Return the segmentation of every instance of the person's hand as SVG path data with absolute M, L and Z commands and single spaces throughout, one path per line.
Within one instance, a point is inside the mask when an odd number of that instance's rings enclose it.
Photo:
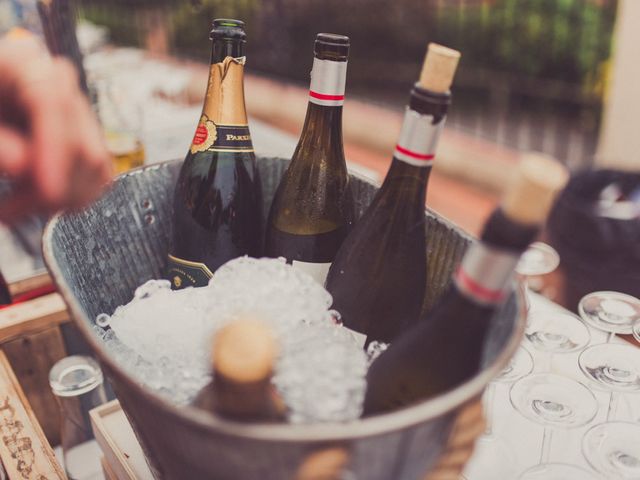
M 111 163 L 100 128 L 86 99 L 79 89 L 77 73 L 71 63 L 66 60 L 49 57 L 45 50 L 33 39 L 17 40 L 0 40 L 0 172 L 17 182 L 17 192 L 9 198 L 0 199 L 0 220 L 10 221 L 33 211 L 53 211 L 63 208 L 79 208 L 98 197 L 111 176 Z

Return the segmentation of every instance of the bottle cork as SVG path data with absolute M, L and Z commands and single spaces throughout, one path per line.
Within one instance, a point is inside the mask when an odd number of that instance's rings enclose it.
M 567 169 L 556 160 L 549 156 L 538 153 L 530 152 L 522 155 L 514 178 L 507 189 L 502 201 L 502 209 L 507 216 L 516 222 L 527 225 L 537 225 L 543 223 L 547 217 L 557 193 L 567 184 L 569 176 Z
M 436 93 L 445 93 L 449 91 L 461 55 L 459 51 L 434 43 L 429 43 L 428 48 L 420 77 L 419 84 L 422 88 L 429 90 Z
M 256 382 L 269 377 L 273 370 L 277 352 L 276 342 L 270 330 L 263 322 L 249 318 L 244 318 L 233 322 L 221 328 L 214 338 L 213 347 L 213 366 L 217 374 L 235 382 L 242 383 Z

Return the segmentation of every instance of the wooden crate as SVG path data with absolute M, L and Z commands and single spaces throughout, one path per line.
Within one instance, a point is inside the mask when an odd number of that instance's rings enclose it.
M 0 347 L 8 359 L 50 443 L 56 445 L 60 440 L 59 430 L 60 426 L 59 409 L 49 386 L 48 375 L 52 366 L 67 355 L 60 326 L 69 321 L 69 315 L 62 299 L 57 293 L 53 293 L 0 310 Z
M 32 479 L 45 480 L 65 480 L 66 476 L 45 436 L 13 371 L 5 354 L 0 351 L 0 457 L 9 480 L 27 480 Z
M 153 480 L 153 476 L 147 464 L 142 450 L 129 422 L 120 406 L 119 401 L 115 400 L 95 408 L 90 413 L 94 435 L 104 454 L 103 468 L 106 478 L 116 480 Z

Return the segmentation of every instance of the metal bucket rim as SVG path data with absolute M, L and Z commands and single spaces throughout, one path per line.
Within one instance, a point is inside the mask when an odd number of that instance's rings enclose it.
M 486 385 L 502 371 L 519 346 L 524 333 L 526 313 L 524 298 L 525 292 L 521 281 L 516 284 L 518 312 L 513 330 L 505 346 L 490 365 L 465 383 L 442 395 L 392 412 L 344 423 L 288 424 L 249 424 L 230 421 L 191 406 L 178 406 L 140 384 L 121 366 L 110 355 L 89 327 L 91 323 L 68 287 L 57 279 L 62 278 L 61 270 L 52 250 L 52 239 L 55 228 L 64 213 L 60 212 L 54 215 L 46 225 L 43 236 L 43 254 L 47 267 L 58 290 L 70 311 L 74 322 L 99 359 L 117 379 L 134 392 L 136 396 L 153 405 L 166 414 L 177 418 L 182 422 L 204 430 L 213 430 L 220 434 L 262 441 L 297 442 L 340 442 L 384 434 L 426 422 L 452 412 L 464 404 L 478 397 Z M 144 171 L 165 168 L 176 160 L 141 167 L 119 176 L 118 178 L 140 174 Z M 439 219 L 451 225 L 451 222 L 436 214 Z M 367 182 L 372 183 L 368 178 L 355 174 Z

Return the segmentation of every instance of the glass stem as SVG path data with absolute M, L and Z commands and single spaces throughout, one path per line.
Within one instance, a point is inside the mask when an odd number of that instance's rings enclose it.
M 552 353 L 548 353 L 548 354 L 544 356 L 546 360 L 545 364 L 544 364 L 542 372 L 545 373 L 552 373 L 553 360 L 554 354 Z
M 495 392 L 496 386 L 495 382 L 490 382 L 485 391 L 484 400 L 484 407 L 485 413 L 486 425 L 484 433 L 485 436 L 491 436 L 493 428 L 493 416 L 494 408 Z
M 607 337 L 606 343 L 611 343 L 612 340 L 615 336 L 615 332 L 608 332 Z
M 539 464 L 544 464 L 548 463 L 550 455 L 550 451 L 552 438 L 552 429 L 546 426 L 544 428 Z
M 607 422 L 615 420 L 618 407 L 620 394 L 617 392 L 611 391 L 609 405 L 606 418 Z

